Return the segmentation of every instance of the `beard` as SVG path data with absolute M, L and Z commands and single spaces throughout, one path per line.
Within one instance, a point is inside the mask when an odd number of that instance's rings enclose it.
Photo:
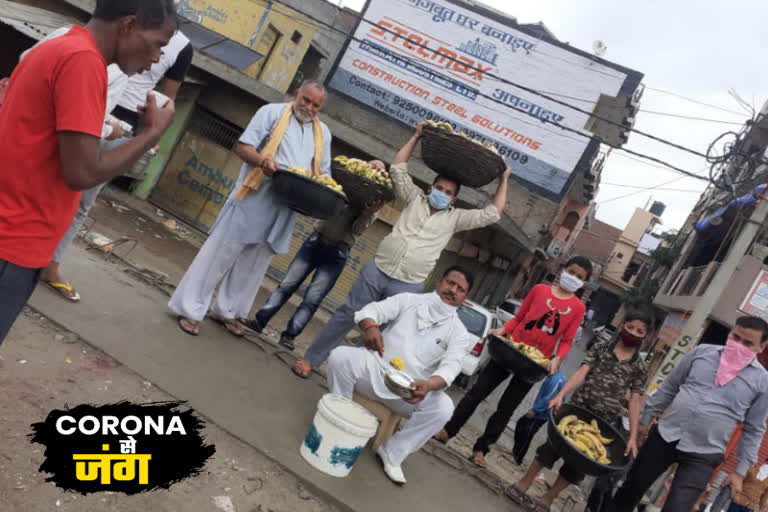
M 305 123 L 309 123 L 313 121 L 315 117 L 314 114 L 302 108 L 295 104 L 294 103 L 293 110 L 295 116 L 300 122 Z

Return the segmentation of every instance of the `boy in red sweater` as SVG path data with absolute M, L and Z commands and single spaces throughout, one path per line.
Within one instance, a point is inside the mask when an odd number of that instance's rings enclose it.
M 500 336 L 510 335 L 515 341 L 536 347 L 547 357 L 551 358 L 548 368 L 549 375 L 554 375 L 569 352 L 575 335 L 585 315 L 585 306 L 575 294 L 590 279 L 592 272 L 592 265 L 588 258 L 577 256 L 568 261 L 556 285 L 538 284 L 528 293 L 515 317 L 503 327 L 491 333 Z M 434 438 L 444 443 L 456 435 L 473 414 L 478 405 L 494 391 L 511 373 L 491 360 L 478 377 L 477 383 L 470 389 L 456 407 L 453 417 Z M 485 467 L 485 457 L 494 443 L 499 439 L 514 412 L 533 385 L 513 375 L 495 411 L 489 420 L 484 433 L 474 445 L 472 460 L 478 466 Z

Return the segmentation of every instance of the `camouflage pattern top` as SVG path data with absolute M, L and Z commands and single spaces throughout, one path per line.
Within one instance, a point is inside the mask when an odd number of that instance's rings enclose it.
M 607 421 L 612 422 L 620 415 L 627 389 L 634 393 L 643 394 L 649 366 L 639 356 L 639 350 L 629 360 L 619 361 L 614 352 L 614 344 L 610 342 L 603 342 L 593 346 L 585 357 L 582 364 L 591 367 L 584 382 L 574 393 L 570 402 L 593 412 Z

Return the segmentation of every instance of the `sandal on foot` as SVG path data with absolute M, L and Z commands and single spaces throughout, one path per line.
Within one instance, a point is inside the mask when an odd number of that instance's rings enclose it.
M 237 337 L 243 337 L 245 334 L 245 329 L 237 320 L 233 319 L 227 319 L 217 314 L 213 313 L 208 313 L 208 318 L 217 323 L 223 326 L 233 335 Z
M 482 468 L 487 468 L 487 463 L 484 458 L 484 454 L 482 462 L 479 462 L 475 460 L 475 453 L 474 453 L 468 457 L 468 460 L 475 466 Z
M 513 484 L 509 486 L 505 489 L 505 492 L 510 499 L 516 503 L 526 505 L 533 504 L 533 500 L 528 494 L 521 490 L 518 486 Z
M 436 434 L 432 437 L 432 439 L 444 445 L 446 445 L 450 439 L 450 437 L 448 437 L 444 439 L 438 436 L 444 431 L 442 430 Z
M 550 512 L 551 507 L 537 500 L 533 500 L 530 504 L 527 504 L 526 509 L 527 512 Z
M 193 336 L 199 336 L 200 323 L 189 319 L 182 316 L 177 316 L 177 323 L 181 330 L 187 334 Z M 184 324 L 188 324 L 188 326 Z
M 299 377 L 306 379 L 310 376 L 312 370 L 312 366 L 306 360 L 298 359 L 292 368 L 293 373 Z
M 78 292 L 68 283 L 64 283 L 48 281 L 42 281 L 44 284 L 57 293 L 63 298 L 68 301 L 75 303 L 80 302 L 81 298 Z

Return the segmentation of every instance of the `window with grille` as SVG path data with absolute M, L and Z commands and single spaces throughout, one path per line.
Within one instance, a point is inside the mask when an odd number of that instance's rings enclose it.
M 239 139 L 242 129 L 236 125 L 227 121 L 213 113 L 205 109 L 198 106 L 191 117 L 188 129 L 192 132 L 197 134 L 210 140 L 218 145 L 230 150 L 234 148 Z

